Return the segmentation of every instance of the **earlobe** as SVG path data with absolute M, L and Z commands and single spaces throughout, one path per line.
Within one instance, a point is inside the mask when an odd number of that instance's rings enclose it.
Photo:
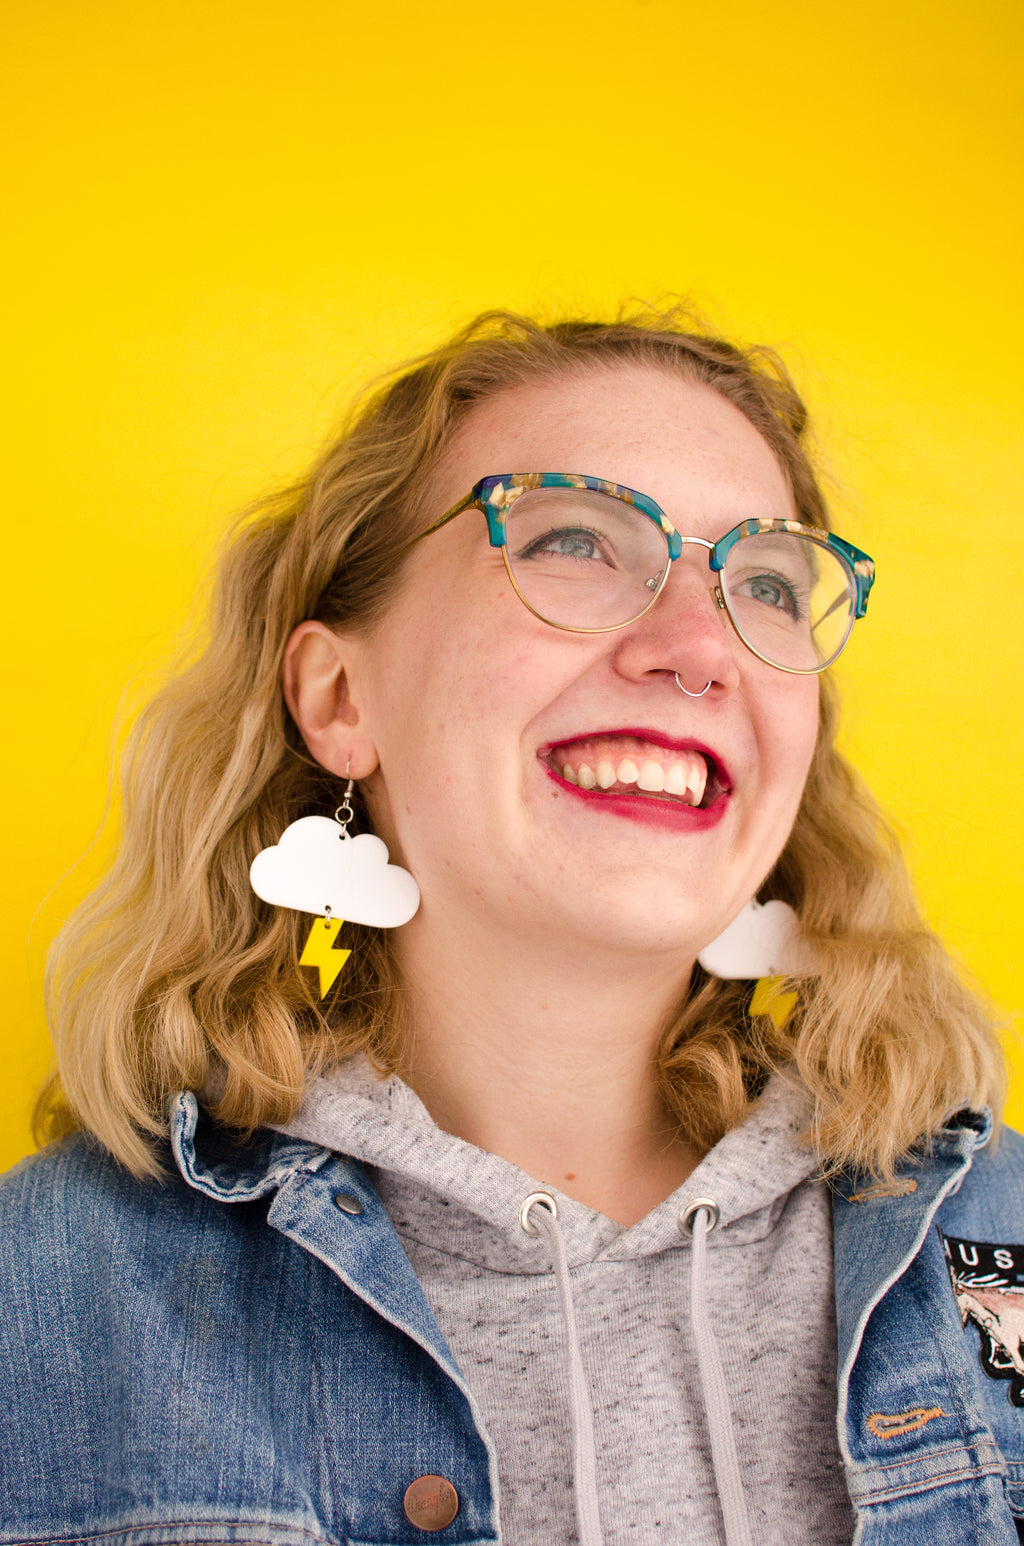
M 357 687 L 359 649 L 350 637 L 339 635 L 318 621 L 306 620 L 293 631 L 286 646 L 282 674 L 282 685 L 287 707 L 314 759 L 338 777 L 366 778 L 378 765 L 377 749 L 368 735 Z

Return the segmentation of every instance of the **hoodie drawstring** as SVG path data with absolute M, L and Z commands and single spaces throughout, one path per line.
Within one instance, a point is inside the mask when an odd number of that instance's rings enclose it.
M 753 1546 L 734 1439 L 730 1406 L 719 1352 L 708 1315 L 705 1297 L 707 1237 L 719 1221 L 719 1207 L 711 1199 L 697 1199 L 680 1214 L 679 1229 L 692 1238 L 690 1310 L 699 1379 L 711 1448 L 714 1473 L 724 1522 L 726 1546 Z M 565 1245 L 557 1218 L 557 1201 L 547 1192 L 533 1192 L 525 1199 L 519 1216 L 523 1230 L 532 1237 L 544 1236 L 550 1248 L 565 1328 L 574 1455 L 574 1475 L 577 1527 L 580 1546 L 603 1546 L 597 1498 L 596 1455 L 592 1409 L 581 1354 Z
M 721 1212 L 711 1199 L 697 1199 L 684 1210 L 679 1219 L 680 1233 L 689 1233 L 692 1239 L 690 1311 L 701 1392 L 704 1404 L 716 1483 L 723 1516 L 727 1546 L 752 1546 L 752 1542 L 734 1437 L 730 1407 L 719 1350 L 712 1330 L 705 1299 L 707 1236 L 717 1225 Z
M 603 1546 L 597 1499 L 596 1456 L 592 1410 L 580 1348 L 567 1257 L 560 1227 L 557 1222 L 557 1203 L 549 1193 L 532 1193 L 524 1202 L 520 1216 L 522 1227 L 528 1235 L 545 1237 L 551 1252 L 566 1333 L 570 1400 L 574 1453 L 574 1475 L 577 1527 L 580 1546 Z

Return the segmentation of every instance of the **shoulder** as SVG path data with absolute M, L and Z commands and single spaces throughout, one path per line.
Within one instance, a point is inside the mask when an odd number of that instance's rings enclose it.
M 1002 1127 L 987 1144 L 975 1151 L 970 1167 L 958 1188 L 944 1200 L 940 1212 L 942 1227 L 955 1233 L 964 1232 L 973 1239 L 1024 1242 L 1024 1135 L 1008 1127 Z
M 259 1300 L 268 1271 L 280 1270 L 285 1241 L 266 1226 L 267 1202 L 260 1200 L 224 1205 L 184 1182 L 167 1148 L 164 1153 L 165 1172 L 157 1179 L 138 1179 L 127 1171 L 92 1137 L 78 1134 L 23 1162 L 0 1180 L 0 1365 L 6 1356 L 21 1361 L 44 1357 L 47 1348 L 75 1341 L 134 1344 L 148 1336 L 164 1312 L 172 1326 L 187 1306 L 232 1283 L 244 1299 Z
M 975 1152 L 971 1172 L 979 1178 L 998 1178 L 1001 1183 L 1013 1188 L 1019 1188 L 1024 1196 L 1024 1135 L 1009 1126 L 1003 1126 L 994 1133 L 993 1139 Z
M 0 1225 L 7 1227 L 30 1218 L 37 1223 L 60 1216 L 63 1211 L 88 1197 L 90 1204 L 105 1198 L 124 1200 L 166 1190 L 164 1177 L 155 1181 L 139 1180 L 120 1165 L 98 1140 L 83 1132 L 77 1132 L 23 1160 L 0 1177 Z M 175 1175 L 168 1151 L 166 1182 L 173 1186 Z
M 82 1132 L 25 1160 L 0 1179 L 0 1282 L 8 1283 L 21 1271 L 39 1272 L 54 1268 L 81 1271 L 96 1253 L 106 1255 L 117 1240 L 122 1246 L 137 1236 L 176 1232 L 193 1227 L 202 1216 L 212 1211 L 209 1201 L 184 1183 L 167 1149 L 163 1152 L 164 1174 L 157 1179 L 140 1179 L 127 1172 L 99 1142 Z
M 995 1142 L 988 1145 L 981 1153 L 988 1155 L 993 1162 L 1000 1161 L 1024 1173 L 1024 1134 L 1008 1126 L 1001 1126 Z
M 161 1183 L 139 1181 L 122 1168 L 98 1143 L 81 1132 L 25 1160 L 0 1179 L 0 1291 L 8 1298 L 43 1282 L 53 1273 L 82 1272 L 112 1228 L 145 1228 L 145 1221 L 155 1213 Z M 169 1177 L 169 1191 L 177 1191 Z
M 271 1385 L 274 1407 L 296 1421 L 301 1389 L 314 1383 L 305 1329 L 318 1304 L 308 1256 L 267 1225 L 267 1199 L 223 1204 L 186 1183 L 166 1152 L 167 1174 L 155 1180 L 137 1180 L 89 1137 L 78 1135 L 18 1166 L 0 1181 L 0 1368 L 15 1373 L 0 1385 L 0 1540 L 75 1539 L 86 1520 L 111 1518 L 126 1498 L 145 1515 L 138 1489 L 184 1503 L 217 1480 L 209 1458 L 220 1454 L 225 1424 L 232 1433 L 256 1431 L 260 1442 L 274 1443 L 271 1417 L 252 1405 L 252 1390 Z

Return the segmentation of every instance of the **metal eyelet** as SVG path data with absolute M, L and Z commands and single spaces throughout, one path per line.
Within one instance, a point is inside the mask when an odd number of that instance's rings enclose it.
M 717 1227 L 720 1219 L 720 1208 L 714 1200 L 706 1198 L 698 1198 L 691 1202 L 679 1216 L 678 1225 L 681 1235 L 693 1235 L 693 1219 L 697 1212 L 703 1210 L 709 1214 L 709 1220 L 704 1233 L 709 1234 Z
M 541 1230 L 530 1221 L 529 1214 L 533 1205 L 538 1204 L 546 1208 L 553 1218 L 557 1219 L 558 1215 L 557 1202 L 549 1192 L 538 1191 L 528 1195 L 522 1205 L 520 1212 L 520 1223 L 523 1230 L 530 1237 L 539 1237 Z

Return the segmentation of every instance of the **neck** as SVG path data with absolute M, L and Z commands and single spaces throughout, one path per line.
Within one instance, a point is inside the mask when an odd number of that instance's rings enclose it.
M 663 1027 L 685 991 L 693 965 L 676 954 L 639 956 L 536 937 L 527 944 L 489 938 L 470 918 L 462 918 L 460 927 L 439 937 L 424 918 L 404 929 L 399 941 L 399 966 L 415 1011 L 400 1071 L 441 1128 L 513 1163 L 534 1177 L 625 1225 L 634 1223 L 681 1184 L 702 1156 L 681 1136 L 660 1092 L 656 1055 Z

